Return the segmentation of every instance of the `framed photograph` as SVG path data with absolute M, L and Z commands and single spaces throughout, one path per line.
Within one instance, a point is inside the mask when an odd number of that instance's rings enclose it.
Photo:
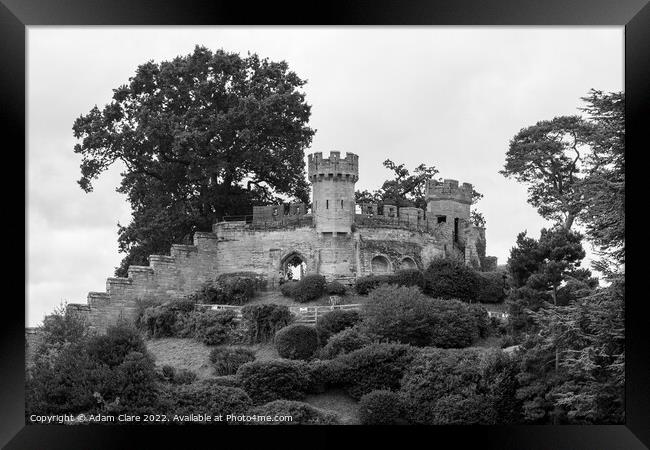
M 1 100 L 7 152 L 7 174 L 24 173 L 25 247 L 7 234 L 8 255 L 24 253 L 25 303 L 4 314 L 0 441 L 7 448 L 127 448 L 139 445 L 187 446 L 189 442 L 253 444 L 250 440 L 334 444 L 360 438 L 408 445 L 414 438 L 440 446 L 477 446 L 499 449 L 642 449 L 650 446 L 650 387 L 644 302 L 629 300 L 627 226 L 626 209 L 628 155 L 643 154 L 650 79 L 650 7 L 645 0 L 594 2 L 433 1 L 320 4 L 307 14 L 303 5 L 243 5 L 218 2 L 63 2 L 0 0 Z

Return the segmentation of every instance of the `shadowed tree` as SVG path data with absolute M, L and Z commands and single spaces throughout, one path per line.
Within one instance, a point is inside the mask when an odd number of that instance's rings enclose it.
M 126 167 L 118 192 L 126 194 L 132 208 L 132 222 L 126 226 L 119 226 L 119 249 L 127 254 L 115 274 L 125 276 L 129 264 L 145 264 L 148 254 L 168 252 L 170 244 L 186 241 L 195 230 L 209 230 L 216 217 L 249 213 L 253 204 L 270 204 L 285 196 L 308 203 L 308 187 L 304 171 L 304 150 L 311 142 L 314 131 L 307 126 L 311 111 L 300 88 L 307 83 L 290 70 L 286 62 L 273 62 L 251 53 L 246 57 L 220 50 L 216 52 L 197 46 L 192 54 L 157 63 L 151 61 L 139 66 L 128 84 L 114 89 L 112 101 L 101 110 L 96 106 L 76 120 L 73 126 L 74 136 L 82 141 L 73 150 L 82 156 L 80 187 L 87 192 L 92 191 L 92 181 L 119 160 Z

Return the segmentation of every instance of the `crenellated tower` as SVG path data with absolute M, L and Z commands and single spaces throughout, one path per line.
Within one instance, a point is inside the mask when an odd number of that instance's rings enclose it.
M 345 158 L 341 158 L 340 152 L 331 150 L 329 158 L 323 158 L 322 152 L 318 152 L 308 155 L 308 176 L 311 183 L 313 196 L 312 213 L 316 231 L 320 233 L 346 234 L 351 232 L 351 227 L 354 221 L 355 205 L 355 184 L 358 179 L 358 155 L 351 153 L 346 153 Z

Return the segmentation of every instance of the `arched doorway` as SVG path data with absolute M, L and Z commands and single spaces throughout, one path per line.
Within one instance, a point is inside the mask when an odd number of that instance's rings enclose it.
M 416 269 L 418 268 L 413 258 L 409 257 L 405 257 L 401 260 L 400 267 L 402 269 Z
M 371 261 L 371 270 L 373 274 L 384 274 L 390 272 L 390 264 L 388 258 L 382 255 L 378 255 L 373 257 Z
M 282 276 L 284 280 L 299 280 L 305 276 L 306 272 L 306 264 L 302 256 L 299 253 L 295 252 L 290 254 L 285 257 L 281 266 L 281 270 Z

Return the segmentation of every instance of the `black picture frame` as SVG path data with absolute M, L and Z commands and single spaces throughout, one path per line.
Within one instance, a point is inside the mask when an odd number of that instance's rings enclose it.
M 650 114 L 650 7 L 647 0 L 493 0 L 428 1 L 422 0 L 334 1 L 317 3 L 269 2 L 255 6 L 245 2 L 185 0 L 0 0 L 0 126 L 2 130 L 5 168 L 5 223 L 11 227 L 4 240 L 5 258 L 27 279 L 26 264 L 20 265 L 20 255 L 26 255 L 27 223 L 20 220 L 20 185 L 6 176 L 9 172 L 26 181 L 26 159 L 20 148 L 25 149 L 26 26 L 36 25 L 280 25 L 625 25 L 626 159 L 632 155 L 631 169 L 643 153 Z M 171 427 L 24 425 L 24 404 L 25 318 L 19 295 L 6 295 L 2 316 L 0 365 L 0 443 L 8 449 L 37 448 L 123 448 L 165 446 L 191 449 L 190 439 L 207 439 L 209 446 L 248 445 L 249 438 L 262 439 L 266 443 L 337 446 L 356 438 L 367 444 L 370 439 L 401 446 L 426 444 L 440 449 L 446 446 L 509 449 L 640 449 L 650 447 L 650 351 L 643 293 L 628 269 L 626 313 L 626 425 L 613 426 L 458 426 L 436 427 L 228 427 L 175 426 Z M 628 268 L 644 263 L 637 256 L 642 251 L 628 245 Z M 5 289 L 19 285 L 17 279 L 5 275 Z M 25 247 L 20 248 L 17 236 L 22 231 L 25 237 Z M 626 223 L 634 236 L 634 224 L 643 222 L 630 219 Z M 634 208 L 627 208 L 626 213 L 635 214 Z M 636 288 L 636 299 L 629 295 Z

